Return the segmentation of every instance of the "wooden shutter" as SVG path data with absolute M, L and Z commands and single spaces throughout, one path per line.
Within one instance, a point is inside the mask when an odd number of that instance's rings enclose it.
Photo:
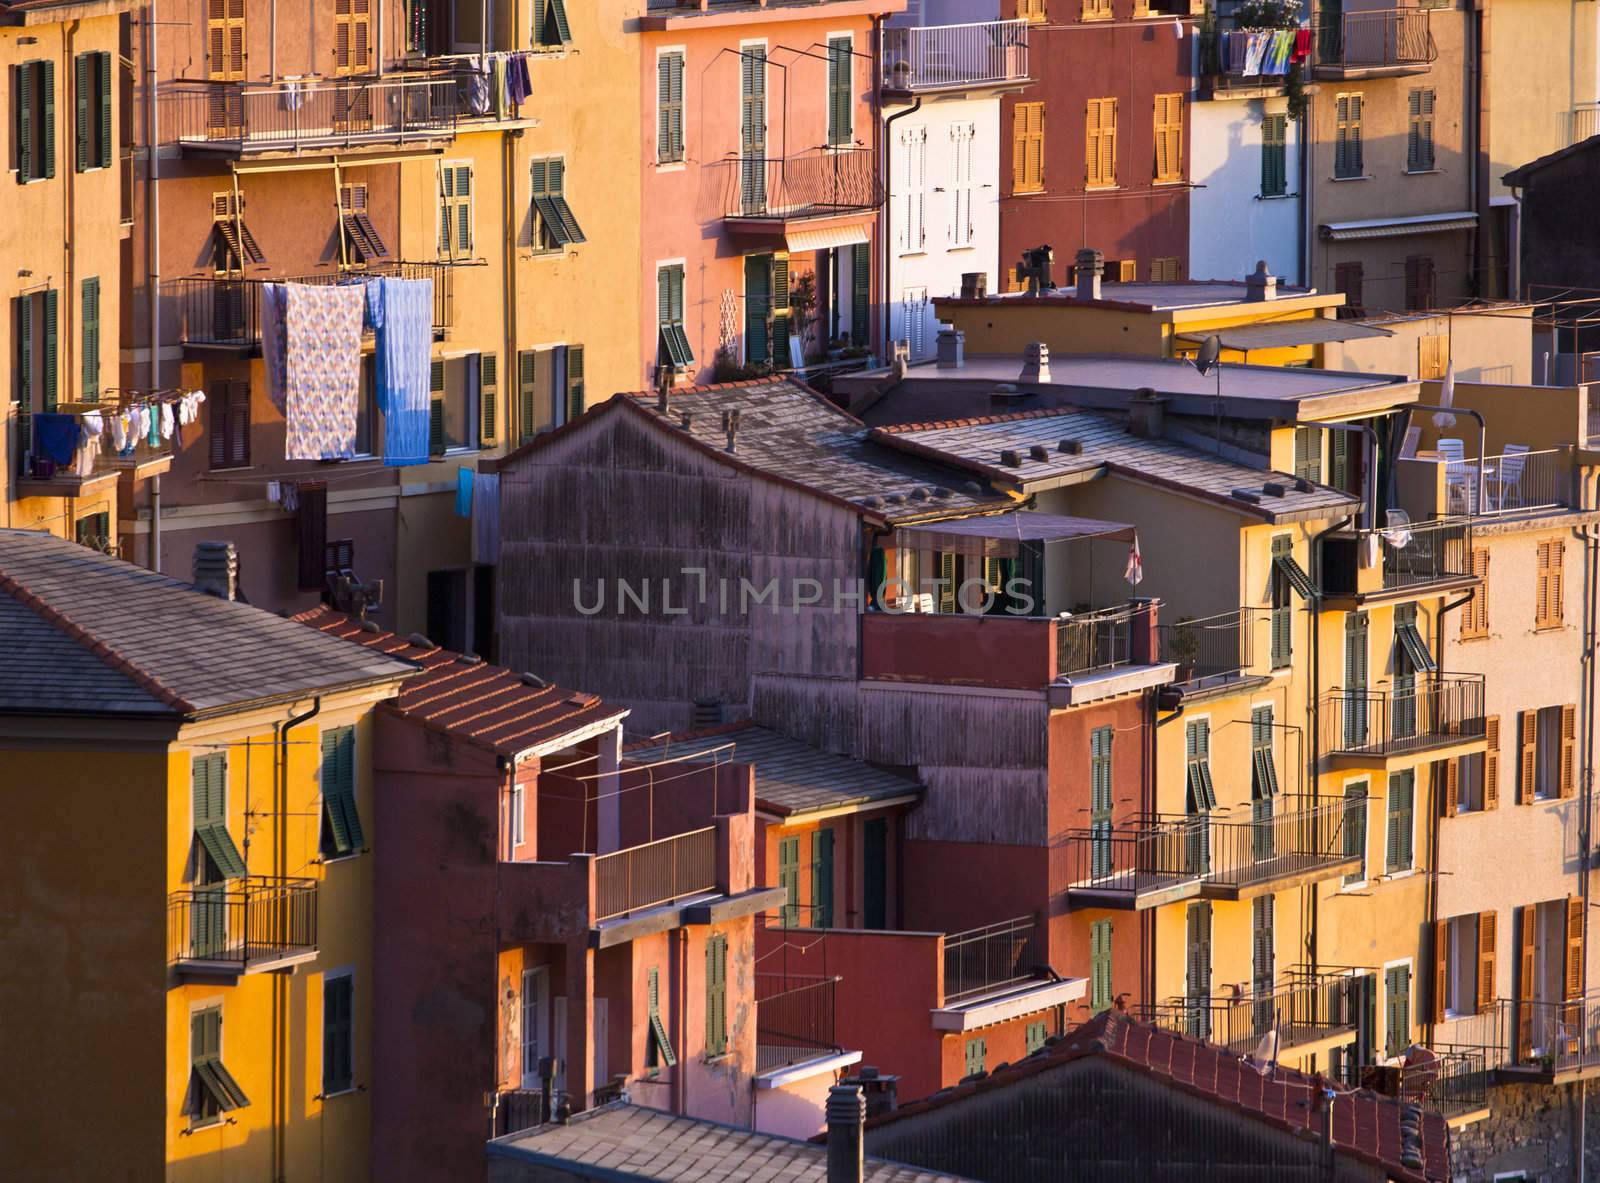
M 1434 973 L 1431 1022 L 1439 1023 L 1445 1020 L 1448 999 L 1450 920 L 1440 920 L 1432 925 Z
M 1086 184 L 1092 187 L 1112 187 L 1116 185 L 1116 118 L 1117 100 L 1113 98 L 1088 99 L 1086 119 Z
M 82 353 L 82 377 L 80 397 L 83 402 L 94 403 L 99 401 L 100 347 L 100 282 L 97 276 L 83 279 L 81 287 Z
M 1560 720 L 1561 732 L 1560 736 L 1559 795 L 1563 798 L 1573 797 L 1575 790 L 1575 725 L 1576 709 L 1574 705 L 1563 705 L 1560 709 Z
M 683 82 L 684 58 L 681 53 L 668 53 L 658 58 L 658 162 L 681 162 L 684 153 L 683 126 Z
M 34 178 L 34 165 L 33 150 L 35 115 L 33 93 L 34 63 L 28 62 L 14 67 L 17 169 L 18 183 L 25 183 Z
M 1487 601 L 1487 585 L 1490 563 L 1490 551 L 1486 548 L 1474 548 L 1471 553 L 1471 572 L 1481 580 L 1471 593 L 1472 598 L 1463 611 L 1460 636 L 1464 639 L 1488 636 Z M 1424 340 L 1444 340 L 1441 338 L 1425 338 Z
M 1184 97 L 1181 93 L 1155 95 L 1154 133 L 1155 137 L 1155 180 L 1159 182 L 1179 181 L 1182 177 L 1182 140 Z
M 42 156 L 44 178 L 55 177 L 55 133 L 56 111 L 54 79 L 54 61 L 44 60 L 40 65 L 42 100 L 39 105 L 42 109 L 39 143 Z
M 720 933 L 708 937 L 706 949 L 706 1042 L 708 1055 L 721 1055 L 727 1050 L 726 1027 L 726 956 L 727 938 Z
M 1515 995 L 1520 1001 L 1517 1018 L 1518 1060 L 1526 1059 L 1532 1050 L 1532 1002 L 1535 979 L 1537 905 L 1524 905 L 1516 909 L 1519 946 L 1518 977 L 1515 988 Z
M 93 55 L 87 53 L 77 55 L 74 60 L 74 86 L 75 170 L 80 173 L 89 170 L 91 157 L 91 128 L 90 119 Z
M 498 417 L 498 358 L 496 353 L 480 354 L 480 408 L 481 414 L 480 439 L 484 444 L 492 443 L 497 439 Z
M 1283 114 L 1268 114 L 1263 117 L 1262 128 L 1261 196 L 1283 196 L 1286 192 L 1286 133 L 1287 117 Z
M 1566 936 L 1564 974 L 1565 996 L 1569 1001 L 1580 998 L 1583 992 L 1584 946 L 1584 903 L 1582 898 L 1574 896 L 1566 899 L 1566 915 L 1565 932 Z
M 851 328 L 853 345 L 865 346 L 869 340 L 872 278 L 872 261 L 870 244 L 862 243 L 854 246 L 853 263 Z
M 1478 928 L 1476 1008 L 1479 1013 L 1486 1013 L 1493 1008 L 1496 991 L 1496 965 L 1497 913 L 1493 910 L 1479 913 Z
M 444 404 L 445 400 L 445 368 L 443 360 L 435 359 L 431 362 L 430 373 L 430 394 L 429 449 L 430 455 L 442 455 L 446 449 Z
M 569 423 L 583 414 L 586 409 L 585 356 L 584 346 L 568 346 L 566 350 L 566 419 Z
M 1017 103 L 1013 115 L 1013 192 L 1035 192 L 1043 190 L 1044 104 L 1040 102 Z
M 47 412 L 55 412 L 59 399 L 59 368 L 58 364 L 59 328 L 59 291 L 53 288 L 44 291 L 43 298 L 44 332 L 42 366 L 42 389 L 43 409 Z
M 1525 710 L 1519 713 L 1519 763 L 1518 804 L 1531 804 L 1536 798 L 1537 744 L 1537 710 Z
M 829 38 L 828 81 L 828 143 L 834 146 L 849 145 L 853 138 L 853 65 L 852 42 L 849 37 Z
M 221 381 L 213 385 L 208 402 L 210 466 L 214 468 L 242 467 L 249 464 L 250 421 L 249 386 L 248 381 Z
M 370 32 L 371 0 L 335 0 L 335 32 L 334 43 L 335 73 L 340 74 L 359 74 L 368 71 L 371 65 L 371 41 Z
M 938 588 L 938 612 L 943 613 L 955 613 L 957 606 L 956 600 L 957 580 L 957 555 L 953 552 L 937 552 Z
M 1459 811 L 1460 793 L 1459 759 L 1450 759 L 1445 762 L 1445 774 L 1444 817 L 1454 816 Z
M 33 303 L 33 297 L 25 296 L 15 298 L 17 346 L 16 350 L 15 393 L 19 406 L 18 414 L 20 441 L 20 446 L 26 448 L 28 444 L 28 426 L 33 410 Z
M 1498 716 L 1488 716 L 1485 721 L 1486 750 L 1484 758 L 1483 779 L 1484 810 L 1497 808 L 1499 796 L 1500 752 L 1500 720 Z
M 518 440 L 524 444 L 534 438 L 536 429 L 535 424 L 536 353 L 532 350 L 523 350 L 518 352 Z
M 242 80 L 244 76 L 245 50 L 245 0 L 208 0 L 208 74 L 212 80 Z
M 771 255 L 746 255 L 744 261 L 745 313 L 745 360 L 748 365 L 767 364 L 771 358 L 769 335 L 769 321 L 772 299 L 771 287 L 772 277 Z
M 111 53 L 103 52 L 96 55 L 99 89 L 98 165 L 102 168 L 108 168 L 112 165 L 113 126 Z
M 299 505 L 297 518 L 298 552 L 298 585 L 301 590 L 320 590 L 324 587 L 327 529 L 327 488 L 324 482 L 300 482 L 298 486 Z

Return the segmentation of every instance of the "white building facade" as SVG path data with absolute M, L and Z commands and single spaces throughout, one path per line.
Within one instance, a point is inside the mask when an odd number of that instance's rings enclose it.
M 1233 91 L 1219 87 L 1191 104 L 1191 177 L 1195 186 L 1190 197 L 1190 277 L 1194 279 L 1236 279 L 1252 272 L 1258 260 L 1266 260 L 1272 273 L 1288 284 L 1305 283 L 1304 203 L 1301 160 L 1301 121 L 1292 117 L 1281 87 Z

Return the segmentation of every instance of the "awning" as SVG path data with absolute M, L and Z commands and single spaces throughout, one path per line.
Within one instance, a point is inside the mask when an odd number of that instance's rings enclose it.
M 1179 339 L 1187 342 L 1201 343 L 1210 335 L 1218 336 L 1222 348 L 1243 351 L 1302 346 L 1374 337 L 1392 337 L 1392 332 L 1350 320 L 1313 317 L 1289 321 L 1246 325 L 1223 329 L 1213 333 L 1182 334 Z
M 1470 211 L 1455 212 L 1321 224 L 1320 235 L 1324 240 L 1339 241 L 1397 237 L 1471 229 L 1477 225 L 1477 213 Z
M 1099 538 L 1134 542 L 1136 535 L 1135 527 L 1128 524 L 1020 510 L 1000 514 L 941 521 L 897 528 L 893 538 L 896 547 L 957 553 L 985 558 L 1012 558 L 1017 556 L 1023 542 L 1047 543 Z
M 864 221 L 859 223 L 813 227 L 798 226 L 785 228 L 786 247 L 790 253 L 813 251 L 869 243 L 871 222 Z

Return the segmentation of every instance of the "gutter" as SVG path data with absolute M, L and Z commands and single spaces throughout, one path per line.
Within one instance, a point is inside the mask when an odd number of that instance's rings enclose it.
M 147 0 L 145 13 L 146 103 L 147 138 L 146 149 L 146 205 L 144 213 L 147 225 L 147 304 L 149 343 L 148 385 L 151 392 L 160 389 L 160 251 L 158 114 L 159 100 L 158 75 L 159 71 L 156 0 Z M 161 548 L 161 476 L 158 472 L 150 478 L 151 524 L 149 568 L 159 573 Z
M 884 360 L 886 365 L 891 364 L 892 336 L 889 293 L 893 255 L 891 243 L 892 188 L 892 170 L 889 166 L 891 148 L 889 130 L 892 123 L 921 109 L 924 99 L 919 95 L 910 106 L 880 121 L 882 129 L 882 146 L 880 154 L 880 167 L 884 182 L 884 198 L 882 219 L 883 289 L 881 305 L 884 310 L 883 321 Z M 879 93 L 876 87 L 881 81 L 881 62 L 880 77 L 875 80 L 875 96 Z M 874 102 L 881 105 L 881 95 Z M 881 32 L 878 43 L 881 48 Z
M 1318 594 L 1315 601 L 1308 609 L 1308 631 L 1310 638 L 1310 684 L 1307 703 L 1309 745 L 1308 784 L 1320 788 L 1317 773 L 1320 762 L 1320 622 L 1322 611 L 1324 576 L 1321 544 L 1324 538 L 1350 525 L 1353 519 L 1348 515 L 1312 536 L 1308 552 L 1315 572 L 1314 586 Z M 1310 895 L 1310 910 L 1304 942 L 1310 967 L 1314 974 L 1318 967 L 1319 893 L 1314 889 Z

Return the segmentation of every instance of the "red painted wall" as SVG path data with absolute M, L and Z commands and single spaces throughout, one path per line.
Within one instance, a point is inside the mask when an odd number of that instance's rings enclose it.
M 891 679 L 1035 689 L 1048 685 L 1055 677 L 1055 637 L 1053 620 L 999 616 L 869 613 L 862 616 L 862 677 L 869 679 Z

